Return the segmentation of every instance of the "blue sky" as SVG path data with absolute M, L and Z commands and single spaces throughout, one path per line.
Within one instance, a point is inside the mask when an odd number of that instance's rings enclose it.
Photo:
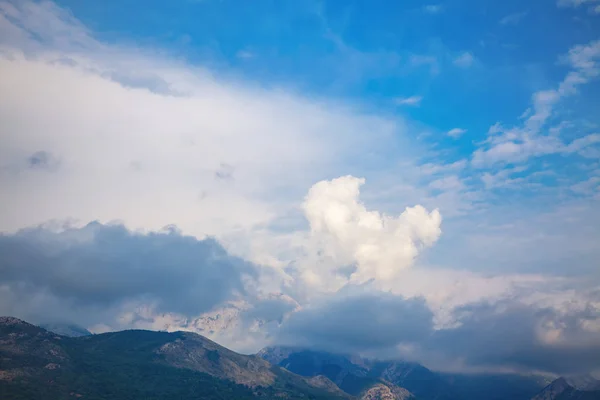
M 226 315 L 227 326 L 212 329 L 214 339 L 247 353 L 275 341 L 327 346 L 327 333 L 309 332 L 300 325 L 361 304 L 382 304 L 400 316 L 389 328 L 402 333 L 406 304 L 419 303 L 418 321 L 426 321 L 423 342 L 401 336 L 384 344 L 366 335 L 347 349 L 410 358 L 446 370 L 500 370 L 562 372 L 556 363 L 523 365 L 517 360 L 483 363 L 465 347 L 462 357 L 445 351 L 443 339 L 468 332 L 489 335 L 477 316 L 496 306 L 498 321 L 538 318 L 523 328 L 533 347 L 577 363 L 582 352 L 600 352 L 600 284 L 600 47 L 600 3 L 596 0 L 520 1 L 262 1 L 200 0 L 61 1 L 0 1 L 0 92 L 1 135 L 0 154 L 0 246 L 38 249 L 39 265 L 32 265 L 28 253 L 13 252 L 9 271 L 0 273 L 1 312 L 37 320 L 60 314 L 95 331 L 132 327 L 194 330 L 204 334 L 210 315 Z M 215 283 L 215 294 L 198 295 L 212 279 Z M 170 257 L 143 258 L 157 251 Z M 581 368 L 600 371 L 600 365 L 587 364 Z M 523 339 L 515 336 L 503 351 Z M 134 277 L 148 268 L 140 284 Z M 231 280 L 217 271 L 230 270 Z
M 597 39 L 599 32 L 596 15 L 587 7 L 549 6 L 547 1 L 530 2 L 450 1 L 442 3 L 404 2 L 260 2 L 196 1 L 148 2 L 141 6 L 136 2 L 102 2 L 58 1 L 59 5 L 67 7 L 103 41 L 159 49 L 193 64 L 205 65 L 216 75 L 268 88 L 278 88 L 310 97 L 332 98 L 386 115 L 406 118 L 424 131 L 408 137 L 426 149 L 421 156 L 424 162 L 444 163 L 467 159 L 487 137 L 489 128 L 498 122 L 508 126 L 518 125 L 520 116 L 529 108 L 534 92 L 555 88 L 571 69 L 560 60 L 575 45 L 588 43 Z M 544 130 L 569 122 L 564 132 L 565 138 L 574 139 L 595 131 L 600 118 L 596 115 L 598 82 L 590 82 L 573 98 L 563 100 Z M 550 155 L 528 161 L 528 177 L 551 162 L 553 171 L 574 183 L 587 177 L 586 173 L 572 167 L 577 158 Z M 503 198 L 515 196 L 517 201 L 532 197 L 525 186 L 501 193 Z M 453 129 L 465 130 L 459 137 L 453 138 L 445 134 Z M 394 163 L 394 154 L 385 154 L 384 166 Z M 555 179 L 546 177 L 541 184 L 553 187 Z M 479 172 L 464 171 L 477 182 Z M 400 104 L 403 99 L 413 99 L 417 104 Z M 541 199 L 537 206 L 547 206 Z

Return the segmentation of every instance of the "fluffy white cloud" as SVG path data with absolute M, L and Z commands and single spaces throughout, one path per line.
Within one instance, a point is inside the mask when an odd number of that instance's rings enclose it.
M 372 279 L 385 281 L 394 278 L 397 272 L 411 265 L 421 248 L 429 246 L 436 242 L 441 233 L 441 214 L 436 210 L 429 212 L 421 206 L 407 208 L 403 213 L 396 217 L 381 214 L 377 211 L 369 211 L 359 200 L 360 186 L 366 181 L 351 176 L 347 176 L 328 181 L 323 181 L 316 184 L 310 189 L 303 206 L 307 218 L 310 224 L 311 233 L 318 243 L 319 251 L 324 257 L 331 258 L 335 268 L 354 264 L 357 269 L 350 274 L 350 282 L 363 283 Z M 322 271 L 317 269 L 310 271 L 310 277 L 319 276 Z

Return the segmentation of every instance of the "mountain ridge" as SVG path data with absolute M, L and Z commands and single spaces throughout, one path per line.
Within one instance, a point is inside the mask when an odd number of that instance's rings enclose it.
M 356 387 L 364 387 L 369 383 L 375 386 L 378 382 L 389 383 L 407 390 L 413 395 L 420 399 L 453 400 L 531 400 L 553 381 L 542 375 L 500 374 L 467 374 L 434 372 L 419 364 L 410 362 L 371 360 L 354 356 L 347 356 L 295 347 L 271 346 L 261 350 L 257 354 L 266 359 L 299 374 L 308 376 L 321 373 L 328 377 L 344 390 L 350 393 L 356 393 Z M 580 377 L 578 380 L 581 384 L 593 382 L 588 378 L 584 379 Z
M 297 348 L 272 347 L 263 349 L 255 355 L 245 355 L 234 352 L 199 334 L 183 331 L 175 332 L 132 330 L 74 337 L 64 336 L 13 317 L 0 317 L 0 397 L 18 400 L 52 400 L 73 397 L 94 400 L 146 399 L 153 400 L 174 398 L 197 399 L 284 399 L 323 400 L 327 399 L 368 400 L 527 400 L 600 400 L 600 382 L 588 375 L 561 377 L 547 384 L 532 378 L 488 375 L 474 376 L 436 373 L 417 363 L 376 360 Z
M 236 353 L 200 335 L 188 332 L 171 333 L 139 330 L 131 330 L 71 338 L 53 333 L 13 317 L 0 317 L 0 397 L 15 399 L 55 399 L 73 396 L 88 399 L 160 399 L 169 398 L 204 399 L 244 399 L 267 398 L 306 399 L 350 399 L 350 396 L 340 391 L 332 392 L 326 385 L 312 386 L 310 380 L 270 364 L 257 356 L 247 356 Z

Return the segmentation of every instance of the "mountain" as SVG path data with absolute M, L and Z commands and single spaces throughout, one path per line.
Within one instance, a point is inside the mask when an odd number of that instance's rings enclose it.
M 600 400 L 600 382 L 592 378 L 582 379 L 580 377 L 566 378 L 562 377 L 557 379 L 543 389 L 542 391 L 532 398 L 532 400 Z
M 0 399 L 31 399 L 48 400 L 77 398 L 94 400 L 183 399 L 225 399 L 382 400 L 493 400 L 600 400 L 600 382 L 589 376 L 572 376 L 558 379 L 549 384 L 538 376 L 441 374 L 434 372 L 418 364 L 395 361 L 380 361 L 293 348 L 275 347 L 263 349 L 256 357 L 238 354 L 198 334 L 187 332 L 172 333 L 138 330 L 72 337 L 59 334 L 11 317 L 0 317 Z M 84 333 L 77 329 L 54 325 L 47 328 L 72 334 Z
M 393 361 L 374 361 L 371 365 L 368 376 L 384 379 L 394 384 L 405 388 L 420 399 L 441 400 L 451 400 L 460 399 L 455 394 L 453 388 L 442 377 L 421 365 L 416 363 Z
M 0 398 L 48 400 L 74 398 L 97 400 L 118 399 L 269 399 L 273 398 L 294 399 L 347 399 L 351 398 L 325 379 L 307 379 L 271 364 L 256 356 L 245 356 L 229 350 L 199 335 L 186 332 L 171 333 L 135 330 L 76 337 L 61 336 L 15 318 L 0 316 Z
M 383 366 L 379 363 L 375 363 L 361 358 L 308 350 L 282 347 L 268 347 L 258 352 L 259 356 L 294 373 L 305 376 L 325 376 L 335 383 L 338 387 L 347 393 L 367 399 L 388 399 L 401 400 L 414 398 L 413 391 L 394 381 L 392 374 L 386 374 L 379 370 Z
M 288 347 L 269 347 L 260 351 L 258 355 L 272 363 L 283 367 L 295 373 L 306 376 L 323 375 L 330 379 L 346 392 L 355 395 L 360 394 L 364 396 L 371 387 L 383 397 L 386 390 L 377 385 L 384 384 L 391 388 L 400 388 L 419 399 L 428 400 L 529 400 L 550 382 L 547 378 L 539 376 L 526 376 L 515 374 L 454 374 L 434 372 L 417 363 L 394 361 L 381 361 Z
M 42 328 L 48 331 L 64 336 L 72 337 L 76 337 L 92 335 L 92 333 L 86 329 L 74 324 L 52 323 L 38 325 Z

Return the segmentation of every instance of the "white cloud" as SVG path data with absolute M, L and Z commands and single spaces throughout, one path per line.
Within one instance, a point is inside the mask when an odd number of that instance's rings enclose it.
M 527 11 L 522 11 L 524 12 L 519 12 L 508 15 L 502 18 L 499 22 L 502 25 L 515 25 L 519 23 L 522 19 L 526 17 L 528 13 Z
M 592 13 L 600 13 L 600 5 L 594 5 L 600 0 L 557 0 L 557 6 L 562 7 L 578 8 L 582 6 L 589 6 L 588 10 Z
M 123 220 L 129 227 L 157 230 L 168 224 L 177 224 L 184 232 L 199 236 L 220 234 L 265 223 L 300 196 L 305 189 L 329 171 L 339 167 L 341 158 L 354 153 L 358 160 L 365 149 L 374 150 L 386 140 L 372 140 L 373 135 L 382 139 L 398 129 L 396 121 L 365 114 L 351 106 L 289 94 L 281 90 L 266 90 L 213 76 L 210 71 L 136 49 L 101 43 L 92 37 L 90 32 L 65 11 L 50 3 L 0 3 L 0 91 L 11 95 L 0 97 L 0 118 L 2 125 L 0 152 L 0 231 L 11 231 L 52 219 L 76 219 L 83 223 L 97 219 L 102 221 Z M 28 160 L 36 154 L 52 155 L 54 170 L 28 167 Z M 232 179 L 215 179 L 222 171 L 225 164 Z M 345 141 L 336 140 L 338 132 L 345 132 Z
M 444 191 L 455 191 L 463 189 L 464 185 L 462 181 L 455 175 L 451 175 L 443 178 L 437 179 L 429 183 L 429 187 L 433 189 Z
M 569 188 L 576 193 L 589 195 L 591 194 L 600 193 L 600 177 L 592 176 L 586 180 L 573 185 Z
M 595 144 L 600 143 L 600 134 L 596 133 L 597 134 L 590 134 L 574 140 L 569 144 L 565 147 L 564 151 L 567 153 L 576 153 L 580 152 L 590 146 Z
M 427 5 L 423 7 L 423 10 L 427 13 L 433 14 L 437 14 L 443 11 L 443 7 L 441 5 L 437 4 L 433 5 Z
M 401 105 L 415 106 L 419 106 L 424 97 L 421 96 L 413 96 L 409 97 L 404 97 L 396 98 L 395 100 L 396 104 Z
M 463 134 L 467 132 L 467 130 L 460 128 L 454 128 L 447 132 L 448 136 L 452 137 L 452 138 L 456 139 L 463 135 Z
M 516 167 L 514 168 L 507 168 L 500 171 L 496 173 L 490 173 L 486 172 L 480 177 L 487 189 L 507 187 L 524 183 L 526 178 L 521 177 L 515 178 L 511 178 L 511 175 L 525 171 L 528 168 L 524 167 Z
M 422 173 L 426 175 L 433 175 L 438 174 L 442 172 L 451 172 L 458 171 L 464 169 L 467 165 L 467 161 L 463 159 L 449 164 L 442 164 L 428 163 L 420 165 L 419 167 Z
M 236 53 L 236 57 L 242 59 L 251 59 L 256 57 L 256 55 L 254 52 L 247 50 L 241 50 Z
M 467 68 L 473 65 L 475 58 L 472 53 L 468 52 L 465 52 L 453 60 L 453 64 L 461 68 Z
M 489 137 L 485 144 L 473 153 L 473 165 L 480 167 L 487 166 L 498 163 L 522 162 L 532 157 L 558 153 L 580 151 L 585 147 L 595 143 L 594 135 L 576 140 L 571 144 L 565 144 L 558 136 L 545 134 L 543 129 L 553 114 L 555 108 L 562 98 L 576 94 L 579 86 L 587 83 L 598 76 L 600 72 L 600 66 L 598 62 L 600 58 L 600 40 L 584 45 L 574 46 L 563 59 L 572 69 L 556 89 L 545 90 L 534 93 L 532 97 L 532 107 L 524 116 L 524 122 L 522 126 L 507 129 L 498 123 L 490 128 Z
M 316 184 L 310 189 L 303 206 L 311 228 L 311 234 L 316 241 L 319 252 L 323 257 L 333 260 L 334 269 L 354 264 L 356 269 L 350 276 L 350 282 L 362 283 L 372 279 L 386 281 L 396 276 L 399 271 L 412 265 L 421 248 L 430 246 L 436 242 L 441 233 L 441 217 L 438 211 L 427 212 L 422 206 L 409 207 L 397 217 L 384 215 L 376 211 L 368 211 L 359 199 L 359 189 L 365 180 L 349 176 L 327 181 L 323 181 Z M 308 277 L 322 280 L 324 271 L 316 265 Z

